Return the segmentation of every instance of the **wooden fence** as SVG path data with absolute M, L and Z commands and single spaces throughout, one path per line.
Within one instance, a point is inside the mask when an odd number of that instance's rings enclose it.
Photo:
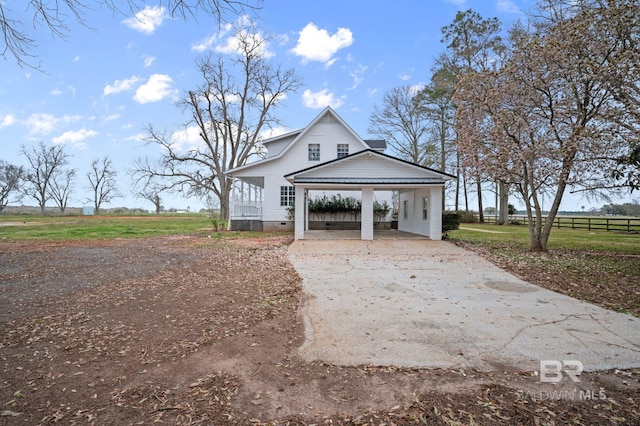
M 629 218 L 611 217 L 556 216 L 553 222 L 553 226 L 559 228 L 614 231 L 629 232 L 640 232 L 640 217 Z M 509 215 L 510 223 L 528 225 L 529 221 L 528 217 L 523 215 Z M 485 223 L 492 224 L 496 222 L 496 216 L 484 214 Z M 546 223 L 546 217 L 542 217 L 543 224 Z

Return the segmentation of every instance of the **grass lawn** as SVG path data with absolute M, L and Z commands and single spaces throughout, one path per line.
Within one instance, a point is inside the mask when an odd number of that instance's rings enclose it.
M 554 228 L 551 232 L 548 245 L 549 250 L 560 249 L 590 251 L 604 251 L 640 255 L 640 234 L 626 233 L 622 232 L 559 228 Z M 449 234 L 449 239 L 456 241 L 462 241 L 500 246 L 512 246 L 525 249 L 530 246 L 529 231 L 527 226 L 504 226 L 477 224 L 461 224 L 459 230 L 453 231 Z
M 79 240 L 150 237 L 168 235 L 212 233 L 212 222 L 206 215 L 198 214 L 183 214 L 179 215 L 167 215 L 113 216 L 109 215 L 101 216 L 0 216 L 0 240 L 7 241 L 33 240 L 37 239 L 50 240 Z
M 551 231 L 547 253 L 533 253 L 529 251 L 529 235 L 527 226 L 505 226 L 470 224 L 460 224 L 461 229 L 451 232 L 447 238 L 456 244 L 479 253 L 490 261 L 529 282 L 612 310 L 629 313 L 640 317 L 640 234 L 633 234 L 613 232 L 564 229 L 555 229 Z

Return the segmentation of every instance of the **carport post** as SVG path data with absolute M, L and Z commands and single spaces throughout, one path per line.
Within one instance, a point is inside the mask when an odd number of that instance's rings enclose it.
M 442 240 L 442 187 L 430 187 L 429 212 L 430 222 L 429 237 L 432 240 Z
M 374 234 L 374 216 L 373 207 L 374 195 L 372 187 L 366 187 L 362 189 L 361 218 L 361 240 L 373 240 Z
M 295 185 L 295 207 L 294 230 L 294 236 L 295 240 L 304 239 L 304 232 L 306 228 L 306 205 L 307 207 L 306 197 L 307 189 L 299 185 Z

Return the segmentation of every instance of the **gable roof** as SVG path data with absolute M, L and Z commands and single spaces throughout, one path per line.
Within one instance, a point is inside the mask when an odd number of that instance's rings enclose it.
M 330 115 L 335 119 L 351 133 L 362 145 L 364 150 L 372 148 L 369 144 L 360 137 L 335 111 L 331 107 L 327 106 L 319 115 L 315 117 L 313 121 L 307 125 L 304 129 L 293 131 L 264 141 L 263 144 L 268 144 L 292 135 L 296 135 L 294 139 L 281 151 L 277 154 L 271 157 L 228 170 L 225 174 L 229 175 L 241 170 L 243 170 L 270 162 L 279 159 L 288 151 L 313 128 L 315 124 L 322 120 L 325 116 Z M 379 146 L 379 140 L 375 143 Z
M 347 156 L 290 173 L 284 176 L 290 183 L 323 184 L 333 184 L 337 185 L 350 184 L 393 185 L 409 185 L 443 184 L 448 180 L 455 179 L 454 175 L 442 172 L 404 160 L 389 155 L 372 149 L 368 149 Z M 350 167 L 344 167 L 343 163 L 355 163 L 361 156 L 365 159 L 369 167 L 363 168 L 361 167 L 352 172 L 347 172 Z M 388 166 L 381 169 L 383 165 Z M 364 172 L 365 169 L 371 173 Z

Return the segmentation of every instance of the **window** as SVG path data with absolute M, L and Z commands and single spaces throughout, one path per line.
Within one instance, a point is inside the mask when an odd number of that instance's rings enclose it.
M 295 202 L 295 187 L 293 186 L 281 186 L 281 200 L 280 205 L 285 207 L 294 206 Z
M 422 200 L 422 219 L 424 220 L 428 220 L 428 199 L 427 197 L 423 197 Z
M 337 147 L 337 159 L 345 157 L 349 155 L 349 145 L 347 144 L 338 144 Z
M 408 200 L 404 200 L 403 203 L 403 219 L 408 219 L 409 203 L 409 201 Z
M 309 144 L 308 147 L 308 160 L 311 161 L 320 161 L 320 144 Z

